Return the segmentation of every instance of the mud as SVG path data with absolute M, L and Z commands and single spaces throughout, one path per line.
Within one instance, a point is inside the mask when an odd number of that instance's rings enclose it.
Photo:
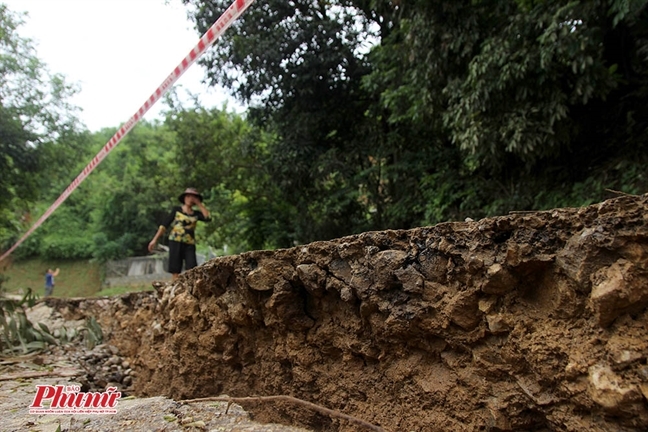
M 59 305 L 69 315 L 94 313 L 136 372 L 135 392 L 144 396 L 168 396 L 176 400 L 225 394 L 232 396 L 289 395 L 349 414 L 393 431 L 645 431 L 648 427 L 648 196 L 619 198 L 588 207 L 529 213 L 401 231 L 374 232 L 277 251 L 259 251 L 215 259 L 183 275 L 177 283 L 157 286 L 157 293 L 141 293 L 110 300 Z M 359 430 L 344 421 L 285 405 L 250 405 L 257 419 L 299 424 L 318 430 Z

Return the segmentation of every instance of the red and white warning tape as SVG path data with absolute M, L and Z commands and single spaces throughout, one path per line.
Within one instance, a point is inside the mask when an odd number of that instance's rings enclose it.
M 0 261 L 6 258 L 36 230 L 68 197 L 85 179 L 113 149 L 122 139 L 140 120 L 149 109 L 167 92 L 180 77 L 229 26 L 252 4 L 255 0 L 235 0 L 202 37 L 197 44 L 173 71 L 162 83 L 131 118 L 123 125 L 57 199 L 18 241 L 0 257 Z

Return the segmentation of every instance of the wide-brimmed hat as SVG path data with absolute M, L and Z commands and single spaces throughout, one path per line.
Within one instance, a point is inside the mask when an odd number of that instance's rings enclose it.
M 202 202 L 203 200 L 203 196 L 194 188 L 187 188 L 178 198 L 180 202 L 184 204 L 184 199 L 186 195 L 192 195 L 197 196 L 200 201 Z

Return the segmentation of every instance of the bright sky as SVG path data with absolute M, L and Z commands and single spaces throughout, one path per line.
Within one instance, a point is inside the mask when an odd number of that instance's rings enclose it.
M 118 127 L 129 119 L 199 41 L 199 36 L 186 16 L 186 10 L 179 0 L 1 0 L 12 12 L 27 12 L 24 25 L 19 28 L 19 36 L 33 39 L 37 57 L 46 63 L 51 72 L 65 75 L 69 83 L 77 83 L 82 90 L 71 102 L 83 109 L 79 116 L 89 130 L 96 131 L 104 127 Z M 186 95 L 187 91 L 199 95 L 202 105 L 207 107 L 220 106 L 227 100 L 229 109 L 241 110 L 223 89 L 209 88 L 201 82 L 205 71 L 197 64 L 193 64 L 176 83 L 175 87 L 179 95 Z M 164 105 L 161 99 L 148 112 L 144 118 L 150 121 L 159 117 Z

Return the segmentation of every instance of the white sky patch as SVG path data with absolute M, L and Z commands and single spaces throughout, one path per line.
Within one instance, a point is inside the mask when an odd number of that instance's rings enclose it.
M 33 40 L 37 57 L 47 64 L 50 72 L 64 74 L 68 83 L 77 83 L 82 90 L 70 101 L 83 109 L 79 117 L 91 132 L 105 127 L 118 127 L 129 119 L 198 42 L 199 36 L 186 16 L 186 10 L 179 0 L 0 0 L 13 12 L 27 12 L 29 16 L 23 17 L 25 24 L 18 28 L 19 36 Z M 176 92 L 182 97 L 187 91 L 198 96 L 203 107 L 221 107 L 226 101 L 230 109 L 242 110 L 223 88 L 210 88 L 201 82 L 206 74 L 200 65 L 194 63 L 175 84 Z M 159 100 L 144 117 L 148 121 L 161 118 L 160 113 L 166 106 Z

